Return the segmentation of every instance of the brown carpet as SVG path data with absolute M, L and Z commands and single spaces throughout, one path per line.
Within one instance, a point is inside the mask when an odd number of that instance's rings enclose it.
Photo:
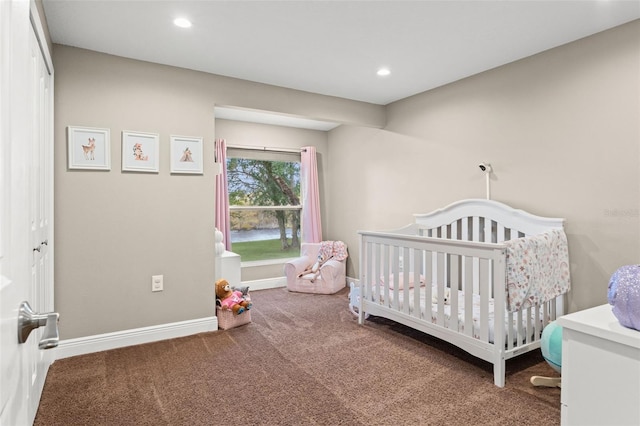
M 290 293 L 285 288 L 253 292 L 252 323 L 233 329 L 202 334 L 64 359 L 52 364 L 45 386 L 35 425 L 410 425 L 556 425 L 560 423 L 560 390 L 556 388 L 535 388 L 528 382 L 531 375 L 557 376 L 536 351 L 507 362 L 507 384 L 503 389 L 493 386 L 492 366 L 444 342 L 384 319 L 372 318 L 362 327 L 348 309 L 348 289 L 331 296 Z

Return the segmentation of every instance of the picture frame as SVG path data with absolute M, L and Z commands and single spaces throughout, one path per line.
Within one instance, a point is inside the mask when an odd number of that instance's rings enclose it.
M 159 172 L 159 135 L 154 133 L 147 133 L 132 131 L 122 131 L 122 171 L 157 173 Z
M 174 174 L 203 174 L 203 137 L 194 137 L 170 135 L 170 161 L 171 165 L 170 172 Z
M 110 140 L 110 129 L 106 128 L 78 127 L 76 126 L 67 126 L 68 155 L 68 169 L 101 170 L 109 171 L 111 167 Z

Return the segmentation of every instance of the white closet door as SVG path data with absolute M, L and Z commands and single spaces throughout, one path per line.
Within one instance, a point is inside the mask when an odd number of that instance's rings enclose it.
M 53 80 L 50 61 L 44 58 L 30 20 L 30 2 L 17 0 L 0 1 L 0 347 L 0 424 L 25 425 L 33 423 L 47 370 L 52 360 L 52 354 L 37 348 L 43 330 L 35 329 L 24 344 L 18 343 L 18 310 L 21 303 L 26 300 L 36 312 L 53 311 L 53 240 L 52 230 L 53 164 L 52 160 L 53 136 L 52 121 L 53 111 Z M 33 22 L 40 22 L 36 15 Z

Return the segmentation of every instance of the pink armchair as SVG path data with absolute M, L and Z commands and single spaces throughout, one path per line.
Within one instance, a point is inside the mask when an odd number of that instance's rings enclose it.
M 346 246 L 343 242 L 338 242 L 344 253 L 337 254 L 323 263 L 318 269 L 318 273 L 313 273 L 309 271 L 317 260 L 322 246 L 321 245 L 334 242 L 324 242 L 322 243 L 302 243 L 301 248 L 301 257 L 291 260 L 284 265 L 284 272 L 287 279 L 287 287 L 289 291 L 308 293 L 331 294 L 335 293 L 342 289 L 346 286 Z M 307 270 L 309 273 L 303 274 Z

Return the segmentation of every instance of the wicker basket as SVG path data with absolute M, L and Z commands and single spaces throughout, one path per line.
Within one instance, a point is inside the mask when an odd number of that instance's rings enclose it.
M 216 310 L 216 315 L 218 319 L 218 328 L 224 330 L 234 328 L 251 322 L 251 311 L 247 310 L 243 313 L 239 315 L 235 315 L 232 311 L 224 309 L 217 305 Z

